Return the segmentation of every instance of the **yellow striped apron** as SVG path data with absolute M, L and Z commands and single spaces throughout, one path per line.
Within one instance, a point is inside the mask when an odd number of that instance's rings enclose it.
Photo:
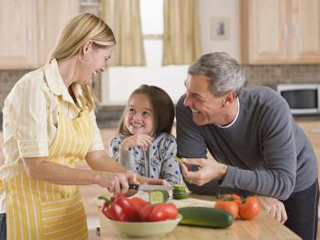
M 88 239 L 88 232 L 86 218 L 84 208 L 77 186 L 53 184 L 45 181 L 30 179 L 24 171 L 8 181 L 5 181 L 7 224 L 7 239 L 28 239 L 32 240 L 39 239 Z M 90 145 L 93 133 L 93 125 L 87 109 L 82 110 L 78 118 L 71 120 L 63 113 L 59 100 L 59 105 L 60 111 L 58 119 L 58 127 L 56 135 L 52 143 L 49 148 L 49 156 L 47 160 L 55 163 L 60 164 L 74 168 L 75 162 L 84 160 Z

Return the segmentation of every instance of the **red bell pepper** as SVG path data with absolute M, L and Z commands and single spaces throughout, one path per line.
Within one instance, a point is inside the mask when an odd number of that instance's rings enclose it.
M 113 202 L 112 202 L 108 199 L 104 197 L 99 197 L 99 199 L 102 199 L 106 201 L 101 209 L 101 210 L 104 215 L 113 220 L 122 221 L 128 221 L 135 222 L 140 221 L 140 217 L 138 211 L 138 207 L 134 206 L 136 205 L 138 201 L 136 200 L 127 199 L 124 195 L 120 194 L 114 197 L 113 198 Z M 139 204 L 143 203 L 139 201 Z
M 124 196 L 123 194 L 119 194 L 115 199 L 113 203 L 113 204 L 117 205 L 121 207 L 124 213 L 127 217 L 128 221 L 133 222 L 141 221 L 139 216 L 138 211 L 135 206 L 131 203 L 129 199 Z
M 101 211 L 104 215 L 108 217 L 107 212 L 108 207 L 111 203 L 112 205 L 112 201 L 111 201 L 107 198 L 103 196 L 99 196 L 101 197 L 98 197 L 98 199 L 103 200 L 105 201 L 101 209 Z

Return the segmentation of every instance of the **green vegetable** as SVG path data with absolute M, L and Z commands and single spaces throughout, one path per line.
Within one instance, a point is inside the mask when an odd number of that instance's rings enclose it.
M 176 199 L 182 199 L 187 198 L 188 195 L 186 190 L 186 186 L 182 185 L 174 185 L 173 188 L 173 198 Z
M 166 203 L 164 202 L 168 201 L 169 197 L 169 193 L 165 190 L 153 190 L 149 192 L 149 200 L 150 204 Z
M 233 224 L 233 216 L 225 211 L 208 207 L 198 207 L 194 206 L 196 207 L 184 207 L 179 209 L 179 212 L 183 217 L 179 224 L 184 225 L 188 225 L 204 227 L 215 228 L 227 228 Z
M 183 159 L 176 156 L 173 157 L 181 164 L 183 163 Z

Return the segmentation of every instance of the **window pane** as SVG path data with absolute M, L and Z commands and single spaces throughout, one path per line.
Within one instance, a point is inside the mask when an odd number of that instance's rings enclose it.
M 143 34 L 163 34 L 163 7 L 164 3 L 163 0 L 140 0 L 140 10 L 142 26 L 142 30 Z
M 109 93 L 110 101 L 120 102 L 124 103 L 134 89 L 138 88 L 142 84 L 155 85 L 164 89 L 170 95 L 175 103 L 185 91 L 184 81 L 186 80 L 188 66 L 184 65 L 176 66 L 168 66 L 164 67 L 161 65 L 162 57 L 162 40 L 145 40 L 144 43 L 148 67 L 113 67 L 109 69 Z

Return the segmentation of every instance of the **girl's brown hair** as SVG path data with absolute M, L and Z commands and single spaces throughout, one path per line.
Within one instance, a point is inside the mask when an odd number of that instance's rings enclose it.
M 136 95 L 141 94 L 147 97 L 151 105 L 151 109 L 153 114 L 154 120 L 154 126 L 155 132 L 165 132 L 170 134 L 172 129 L 175 114 L 174 109 L 174 105 L 169 95 L 162 89 L 158 87 L 154 86 L 147 85 L 143 84 L 137 89 L 133 91 L 129 98 L 128 102 L 124 110 L 118 126 L 118 134 L 121 136 L 127 136 L 131 134 L 127 128 L 124 123 L 125 116 L 127 111 L 128 111 L 129 105 L 130 100 Z

